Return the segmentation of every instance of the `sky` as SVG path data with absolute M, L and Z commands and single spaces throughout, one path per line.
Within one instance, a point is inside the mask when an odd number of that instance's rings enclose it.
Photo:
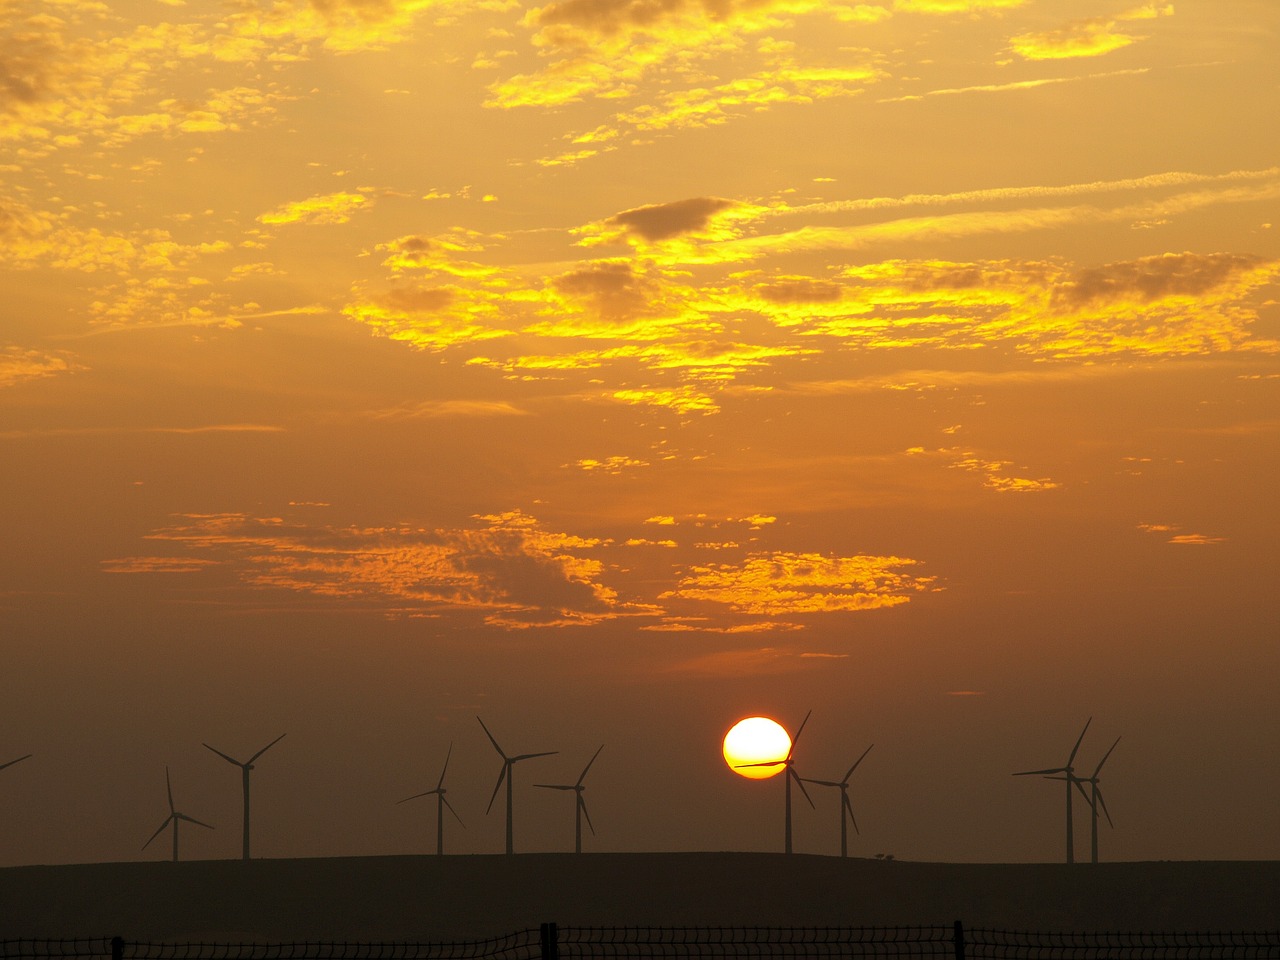
M 572 783 L 601 745 L 586 782 L 587 851 L 782 850 L 782 780 L 746 781 L 720 759 L 721 737 L 740 718 L 762 713 L 797 731 L 796 772 L 834 781 L 871 746 L 853 779 L 851 855 L 952 862 L 1052 862 L 1065 858 L 1063 785 L 1011 773 L 1063 765 L 1087 720 L 1075 769 L 1088 775 L 1118 737 L 1100 780 L 1115 827 L 1101 826 L 1102 860 L 1280 859 L 1276 483 L 1280 465 L 1280 5 L 1267 0 L 349 0 L 0 0 L 0 620 L 5 680 L 0 725 L 0 770 L 0 865 L 164 859 L 168 844 L 142 845 L 166 816 L 166 764 L 178 809 L 217 828 L 183 831 L 184 858 L 239 857 L 240 773 L 202 744 L 243 760 L 284 733 L 253 771 L 253 855 L 311 857 L 434 853 L 432 800 L 395 801 L 435 787 L 448 755 L 449 853 L 502 852 L 503 796 L 485 813 L 502 765 L 477 716 L 509 754 L 557 751 L 515 767 L 516 850 L 572 850 L 573 794 L 533 786 Z M 839 854 L 838 792 L 817 786 L 792 818 L 797 852 Z M 1076 802 L 1077 857 L 1088 857 L 1089 807 Z

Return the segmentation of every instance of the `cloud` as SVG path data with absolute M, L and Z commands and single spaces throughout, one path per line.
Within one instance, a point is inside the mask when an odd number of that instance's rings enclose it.
M 738 205 L 735 201 L 712 197 L 699 197 L 660 204 L 653 204 L 627 210 L 613 216 L 604 221 L 604 225 L 620 228 L 625 232 L 651 243 L 680 235 L 704 232 L 715 214 Z
M 1224 537 L 1211 536 L 1200 534 L 1178 534 L 1168 539 L 1168 544 L 1179 545 L 1191 545 L 1198 546 L 1215 545 L 1227 541 Z
M 1010 39 L 1010 49 L 1025 59 L 1040 60 L 1100 56 L 1133 44 L 1145 38 L 1124 32 L 1117 27 L 1119 22 L 1150 19 L 1173 14 L 1173 4 L 1148 3 L 1141 6 L 1110 17 L 1097 17 L 1074 20 L 1054 30 L 1021 34 Z
M 101 566 L 104 572 L 114 574 L 186 574 L 195 573 L 218 565 L 219 561 L 208 559 L 192 558 L 144 556 L 119 558 L 101 561 Z
M 316 225 L 349 223 L 354 212 L 372 203 L 367 196 L 345 192 L 336 192 L 329 194 L 316 196 L 303 200 L 286 203 L 258 217 L 258 221 L 270 225 L 300 223 Z
M 1012 461 L 1000 460 L 991 460 L 976 456 L 971 452 L 966 452 L 950 455 L 953 461 L 948 465 L 953 468 L 983 474 L 985 486 L 1001 493 L 1017 493 L 1040 492 L 1059 488 L 1060 484 L 1047 478 L 1034 479 L 1009 475 L 1006 471 L 1013 466 Z
M 601 317 L 608 319 L 619 319 L 653 314 L 661 310 L 660 290 L 656 283 L 637 273 L 631 264 L 626 262 L 607 261 L 595 263 L 559 276 L 552 281 L 552 288 L 568 301 L 585 306 Z
M 1051 301 L 1058 309 L 1075 309 L 1096 304 L 1135 299 L 1143 303 L 1174 298 L 1200 298 L 1224 287 L 1233 285 L 1259 270 L 1273 272 L 1276 266 L 1258 258 L 1224 253 L 1202 254 L 1172 253 L 1081 269 L 1069 280 L 1055 286 Z
M 716 564 L 692 567 L 685 571 L 675 589 L 661 595 L 660 599 L 693 599 L 724 604 L 737 612 L 759 615 L 780 616 L 839 611 L 864 611 L 906 604 L 914 594 L 931 588 L 937 578 L 912 576 L 899 570 L 918 565 L 919 561 L 899 557 L 869 556 L 832 557 L 809 553 L 776 552 L 752 554 L 740 564 Z
M 174 558 L 122 558 L 107 561 L 104 568 L 117 573 L 157 572 L 198 573 L 215 564 L 249 586 L 376 604 L 388 612 L 409 610 L 491 615 L 522 624 L 587 623 L 643 611 L 622 602 L 600 580 L 604 565 L 583 554 L 600 545 L 598 540 L 550 531 L 529 515 L 512 511 L 476 517 L 479 526 L 456 529 L 427 529 L 405 526 L 366 528 L 319 526 L 273 517 L 255 517 L 239 513 L 181 515 L 174 524 L 151 533 L 147 539 L 183 547 L 187 554 Z M 189 563 L 192 555 L 205 562 Z
M 790 673 L 819 668 L 826 657 L 816 656 L 785 648 L 773 647 L 762 647 L 750 649 L 719 651 L 700 655 L 679 661 L 668 668 L 669 672 L 677 675 L 708 678 L 766 676 Z M 785 624 L 777 626 L 769 625 L 771 632 L 780 629 L 795 629 L 796 625 Z M 843 655 L 835 655 L 834 659 L 843 659 Z
M 832 303 L 840 300 L 843 294 L 843 288 L 836 282 L 799 276 L 785 276 L 756 286 L 755 291 L 766 301 L 777 304 L 812 303 Z
M 11 345 L 0 349 L 0 388 L 36 380 L 40 380 L 84 369 L 66 356 L 49 354 L 35 350 Z
M 377 411 L 370 415 L 377 419 L 440 419 L 527 416 L 528 412 L 506 401 L 460 400 L 424 401 L 414 404 L 409 404 L 390 409 Z

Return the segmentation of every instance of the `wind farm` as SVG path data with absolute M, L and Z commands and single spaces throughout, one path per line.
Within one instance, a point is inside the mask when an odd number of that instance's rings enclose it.
M 1280 0 L 0 0 L 0 930 L 145 938 L 179 928 L 225 945 L 276 933 L 446 938 L 505 924 L 736 922 L 1108 924 L 1275 924 L 1279 857 L 1280 497 Z M 746 720 L 761 738 L 748 755 L 726 753 L 728 734 Z

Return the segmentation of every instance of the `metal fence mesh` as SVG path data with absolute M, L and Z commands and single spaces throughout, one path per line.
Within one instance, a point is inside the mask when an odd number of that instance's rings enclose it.
M 953 956 L 952 927 L 848 927 L 768 928 L 716 927 L 679 928 L 659 927 L 592 928 L 562 927 L 558 929 L 559 956 L 565 960 L 593 958 L 710 958 L 947 957 Z
M 889 927 L 577 927 L 552 924 L 483 940 L 448 942 L 415 942 L 159 943 L 128 941 L 118 938 L 0 940 L 0 960 L 602 960 L 760 958 L 953 958 L 957 960 L 1280 960 L 1280 932 L 1132 933 L 1047 933 L 964 928 L 960 923 L 949 926 Z
M 964 935 L 968 960 L 1131 960 L 1280 960 L 1280 931 L 1266 933 L 1246 932 L 1135 933 L 1130 932 L 1076 933 L 1040 933 L 966 929 Z

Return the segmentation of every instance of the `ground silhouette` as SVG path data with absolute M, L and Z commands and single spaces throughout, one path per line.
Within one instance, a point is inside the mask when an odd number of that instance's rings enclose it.
M 424 856 L 237 861 L 157 862 L 0 868 L 0 925 L 5 937 L 50 938 L 120 936 L 134 940 L 448 940 L 477 938 L 535 927 L 545 921 L 581 926 L 642 925 L 842 926 L 948 924 L 957 919 L 972 927 L 1049 931 L 1183 931 L 1270 930 L 1280 926 L 1275 896 L 1280 887 L 1280 862 L 1164 862 L 1084 864 L 947 864 L 744 853 L 687 853 L 679 854 L 563 854 Z

